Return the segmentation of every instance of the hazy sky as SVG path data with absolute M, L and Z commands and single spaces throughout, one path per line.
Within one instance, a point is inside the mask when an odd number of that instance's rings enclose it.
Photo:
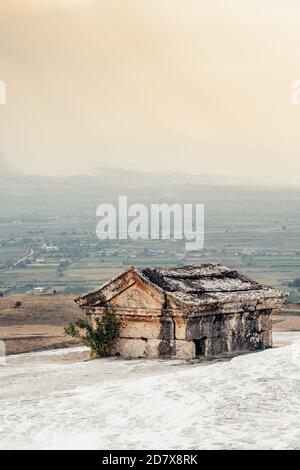
M 300 78 L 300 0 L 41 0 L 0 0 L 0 79 L 7 83 L 7 105 L 0 105 L 0 160 L 22 171 L 49 174 L 71 174 L 90 171 L 97 167 L 114 167 L 152 171 L 171 171 L 208 174 L 248 175 L 272 181 L 300 182 L 300 106 L 291 105 L 291 82 Z

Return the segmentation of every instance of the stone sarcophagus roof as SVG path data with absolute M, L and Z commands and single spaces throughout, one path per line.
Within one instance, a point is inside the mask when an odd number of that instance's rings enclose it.
M 137 268 L 131 267 L 125 270 L 118 276 L 94 291 L 83 295 L 74 300 L 84 309 L 102 307 L 108 303 L 125 308 L 159 308 L 177 310 L 179 315 L 189 315 L 194 316 L 212 313 L 221 313 L 241 311 L 249 311 L 278 308 L 286 298 L 287 294 L 260 284 L 234 270 L 219 264 L 204 264 L 172 268 Z M 116 300 L 125 290 L 127 294 L 127 305 Z M 143 305 L 141 292 L 148 293 L 148 305 Z M 156 296 L 157 302 L 153 300 Z M 138 290 L 139 294 L 134 295 Z M 130 291 L 133 295 L 128 295 Z

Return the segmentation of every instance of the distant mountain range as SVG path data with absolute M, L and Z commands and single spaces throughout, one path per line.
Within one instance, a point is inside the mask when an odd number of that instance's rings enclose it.
M 0 178 L 23 179 L 32 182 L 44 181 L 53 182 L 81 182 L 83 183 L 88 181 L 93 182 L 100 180 L 105 184 L 109 181 L 115 184 L 119 183 L 123 185 L 126 182 L 138 187 L 151 184 L 164 183 L 165 185 L 184 184 L 199 184 L 203 185 L 232 186 L 277 186 L 286 187 L 295 186 L 300 187 L 297 183 L 292 181 L 288 184 L 272 179 L 262 176 L 261 178 L 248 176 L 216 175 L 211 175 L 187 173 L 181 173 L 171 172 L 167 173 L 155 172 L 146 172 L 114 168 L 96 168 L 92 173 L 64 176 L 49 176 L 45 175 L 21 173 L 11 169 L 0 160 Z
M 204 203 L 209 207 L 214 207 L 220 210 L 228 204 L 239 204 L 243 207 L 251 208 L 252 200 L 256 200 L 257 207 L 263 206 L 269 199 L 273 205 L 277 201 L 282 205 L 283 198 L 288 204 L 291 198 L 299 202 L 300 187 L 282 187 L 257 185 L 244 182 L 236 178 L 172 173 L 168 174 L 150 173 L 105 168 L 95 170 L 93 175 L 61 176 L 55 177 L 51 176 L 29 175 L 13 172 L 0 172 L 0 218 L 19 218 L 28 216 L 41 217 L 67 217 L 71 214 L 81 217 L 95 215 L 96 208 L 100 203 L 107 202 L 116 203 L 120 195 L 127 195 L 129 203 L 135 202 L 152 203 L 171 203 L 175 202 L 184 203 Z

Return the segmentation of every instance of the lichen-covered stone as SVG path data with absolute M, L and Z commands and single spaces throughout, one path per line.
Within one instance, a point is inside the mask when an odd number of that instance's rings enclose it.
M 170 358 L 186 360 L 195 359 L 195 343 L 192 341 L 186 341 L 174 340 L 170 341 L 164 340 L 148 340 L 146 344 L 146 357 L 151 358 Z
M 119 355 L 125 358 L 168 358 L 187 360 L 195 359 L 195 343 L 192 341 L 179 341 L 173 340 L 169 341 L 165 340 L 153 339 L 119 338 L 114 343 L 110 349 L 110 355 Z

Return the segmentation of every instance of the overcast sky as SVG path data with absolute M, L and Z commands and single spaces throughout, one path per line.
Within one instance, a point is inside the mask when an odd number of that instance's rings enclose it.
M 73 174 L 92 171 L 98 167 L 113 167 L 151 171 L 170 171 L 205 174 L 246 175 L 267 181 L 300 182 L 300 107 L 291 104 L 291 82 L 300 78 L 300 0 L 46 0 L 1 0 L 0 5 L 0 80 L 5 81 L 7 89 L 7 105 L 0 105 L 0 158 L 2 163 L 28 173 L 59 174 Z

